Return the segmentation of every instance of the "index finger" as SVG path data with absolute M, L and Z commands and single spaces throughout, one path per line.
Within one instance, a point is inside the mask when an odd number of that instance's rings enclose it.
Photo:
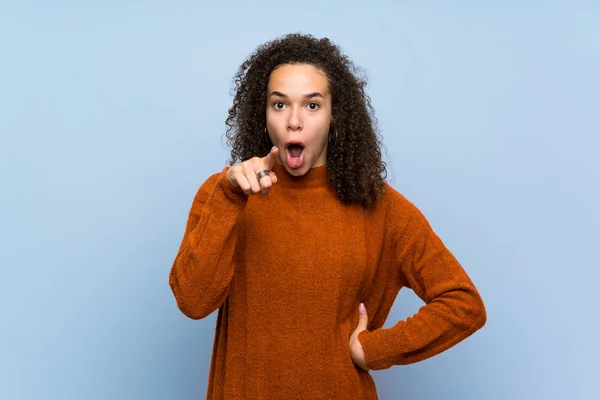
M 268 155 L 263 158 L 263 161 L 265 165 L 265 168 L 270 171 L 275 164 L 277 160 L 279 151 L 278 147 L 275 146 L 274 145 Z

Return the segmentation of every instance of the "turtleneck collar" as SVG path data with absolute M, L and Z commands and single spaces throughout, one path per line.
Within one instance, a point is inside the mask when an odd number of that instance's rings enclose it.
M 294 176 L 288 173 L 288 172 L 283 165 L 276 162 L 272 169 L 272 170 L 276 175 L 278 180 L 277 184 L 284 186 L 287 186 L 299 188 L 325 186 L 327 185 L 327 169 L 326 164 L 311 168 L 304 176 Z

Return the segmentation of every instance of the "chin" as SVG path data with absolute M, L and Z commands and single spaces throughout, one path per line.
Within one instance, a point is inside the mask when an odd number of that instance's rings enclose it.
M 285 169 L 291 174 L 290 175 L 299 177 L 305 175 L 310 169 L 310 167 L 307 168 L 305 165 L 300 168 L 298 168 L 294 169 L 289 167 L 286 162 L 286 164 L 284 164 Z

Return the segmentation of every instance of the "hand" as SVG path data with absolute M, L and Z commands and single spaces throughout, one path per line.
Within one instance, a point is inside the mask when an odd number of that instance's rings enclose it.
M 275 145 L 271 150 L 268 155 L 262 158 L 254 157 L 244 162 L 236 164 L 227 170 L 227 177 L 229 181 L 234 187 L 238 187 L 242 189 L 246 195 L 255 194 L 259 194 L 264 195 L 268 194 L 273 184 L 277 182 L 277 176 L 271 171 L 268 176 L 264 176 L 258 181 L 256 174 L 264 170 L 271 170 L 275 163 L 278 157 L 279 150 Z
M 366 309 L 362 302 L 359 307 L 359 319 L 357 327 L 351 335 L 349 341 L 350 354 L 353 361 L 357 366 L 366 371 L 370 370 L 366 365 L 365 357 L 364 352 L 362 346 L 359 341 L 358 336 L 359 333 L 367 329 L 368 317 Z

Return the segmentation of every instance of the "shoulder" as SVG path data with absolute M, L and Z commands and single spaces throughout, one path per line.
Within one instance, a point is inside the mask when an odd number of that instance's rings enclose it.
M 204 180 L 198 189 L 196 195 L 196 200 L 205 200 L 215 189 L 218 183 L 223 181 L 226 177 L 227 170 L 231 167 L 226 166 L 219 172 L 210 173 Z
M 391 214 L 395 216 L 404 216 L 410 218 L 421 213 L 417 206 L 403 194 L 386 182 L 385 184 L 381 207 L 382 206 L 386 209 L 386 214 Z
M 386 226 L 398 235 L 407 233 L 414 230 L 420 230 L 429 226 L 429 224 L 425 216 L 416 204 L 399 191 L 386 182 L 383 195 L 380 206 L 384 218 Z
M 229 167 L 227 166 L 228 167 L 224 167 L 221 171 L 210 174 L 206 179 L 203 185 L 204 186 L 214 187 L 216 184 L 220 179 L 220 178 L 225 176 Z

